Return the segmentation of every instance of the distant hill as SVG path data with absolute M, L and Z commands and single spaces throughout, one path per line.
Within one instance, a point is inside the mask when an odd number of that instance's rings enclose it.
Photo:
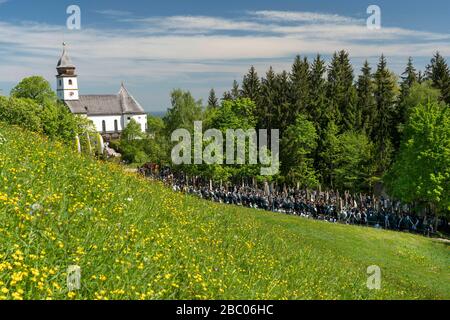
M 208 202 L 173 192 L 162 185 L 125 172 L 121 166 L 100 162 L 78 154 L 60 144 L 21 129 L 0 124 L 0 299 L 282 299 L 450 299 L 450 291 L 448 262 L 450 256 L 447 244 L 415 235 L 352 226 L 338 225 Z M 66 270 L 71 264 L 81 267 L 81 290 L 69 293 L 66 286 Z M 368 290 L 367 285 L 367 268 L 372 265 L 380 266 L 382 274 L 381 290 Z

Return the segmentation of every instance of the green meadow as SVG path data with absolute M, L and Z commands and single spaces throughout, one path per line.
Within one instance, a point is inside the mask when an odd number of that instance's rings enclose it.
M 0 299 L 450 299 L 450 253 L 448 244 L 420 236 L 354 226 L 339 225 L 213 203 L 176 193 L 160 184 L 126 172 L 118 165 L 99 161 L 76 153 L 59 143 L 16 127 L 0 124 Z M 81 288 L 70 293 L 67 288 L 67 268 L 72 265 L 81 267 Z M 381 290 L 367 289 L 367 268 L 373 265 L 381 267 Z

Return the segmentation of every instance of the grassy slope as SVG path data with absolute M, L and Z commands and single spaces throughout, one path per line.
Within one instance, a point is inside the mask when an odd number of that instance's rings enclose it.
M 39 136 L 0 124 L 0 298 L 43 299 L 47 298 L 102 299 L 205 299 L 209 298 L 228 299 L 307 299 L 450 298 L 449 249 L 447 245 L 418 236 L 350 226 L 337 225 L 211 203 L 174 193 L 160 185 L 123 172 L 120 167 L 100 163 L 72 153 L 57 143 L 47 142 Z M 82 290 L 70 295 L 65 288 L 67 266 L 75 264 L 82 268 Z M 371 291 L 366 288 L 366 267 L 377 264 L 382 270 L 382 291 Z

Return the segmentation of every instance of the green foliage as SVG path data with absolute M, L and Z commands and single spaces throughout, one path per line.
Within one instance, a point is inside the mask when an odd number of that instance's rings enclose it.
M 441 98 L 445 103 L 450 104 L 450 69 L 444 57 L 437 51 L 431 60 L 430 64 L 427 66 L 426 73 L 427 79 L 431 80 L 434 88 L 441 90 Z
M 164 121 L 166 129 L 166 133 L 170 136 L 175 130 L 180 129 L 186 129 L 192 132 L 193 128 L 194 121 L 202 121 L 202 105 L 201 101 L 197 101 L 192 97 L 191 93 L 187 91 L 185 92 L 179 89 L 176 90 L 172 91 L 171 96 L 171 108 L 169 108 L 167 114 L 164 118 Z
M 35 132 L 41 132 L 51 138 L 59 139 L 72 146 L 74 140 L 77 135 L 81 136 L 87 132 L 95 135 L 95 129 L 89 120 L 81 116 L 73 115 L 63 103 L 56 100 L 56 96 L 47 81 L 42 78 L 37 76 L 23 79 L 11 92 L 11 98 L 0 97 L 0 119 L 8 123 L 20 126 Z
M 375 125 L 376 118 L 377 114 L 376 103 L 374 95 L 374 82 L 372 73 L 368 61 L 366 60 L 362 69 L 356 85 L 358 100 L 358 107 L 360 108 L 361 116 L 360 122 L 357 126 L 358 129 L 362 129 L 369 137 L 373 137 L 373 132 Z
M 297 185 L 298 182 L 303 187 L 309 188 L 317 186 L 318 182 L 314 168 L 312 155 L 317 145 L 317 139 L 318 137 L 313 123 L 307 120 L 305 115 L 299 115 L 294 124 L 288 127 L 281 142 L 281 150 L 285 150 L 284 156 L 281 160 L 282 166 L 282 173 L 291 185 Z
M 349 132 L 339 135 L 335 141 L 335 146 L 330 151 L 335 153 L 332 160 L 333 176 L 334 185 L 340 190 L 349 190 L 353 192 L 359 192 L 362 190 L 367 190 L 368 182 L 373 173 L 372 167 L 373 147 L 366 135 L 362 133 Z
M 42 132 L 43 128 L 42 121 L 40 116 L 42 112 L 42 108 L 34 101 L 30 99 L 26 99 L 10 98 L 0 97 L 0 119 L 10 124 L 21 126 L 31 131 L 38 132 Z
M 374 81 L 375 89 L 374 93 L 376 106 L 376 117 L 373 131 L 374 141 L 376 148 L 378 166 L 377 171 L 381 175 L 390 167 L 393 149 L 392 142 L 395 126 L 394 122 L 397 110 L 395 105 L 397 88 L 396 81 L 392 74 L 387 67 L 386 58 L 382 55 L 379 62 L 377 70 L 374 76 Z
M 328 91 L 327 96 L 332 109 L 332 112 L 335 113 L 334 120 L 343 130 L 353 129 L 356 123 L 357 117 L 357 97 L 356 90 L 353 84 L 354 76 L 348 53 L 344 51 L 340 51 L 339 53 L 334 53 L 328 72 Z
M 142 139 L 144 136 L 142 129 L 139 123 L 138 123 L 133 119 L 131 119 L 124 130 L 123 130 L 121 139 L 125 141 L 132 142 L 132 141 Z
M 261 87 L 260 79 L 259 78 L 254 66 L 251 66 L 251 67 L 248 73 L 243 78 L 241 94 L 243 98 L 248 98 L 254 102 L 256 103 L 258 101 L 260 93 Z
M 47 103 L 51 103 L 56 101 L 56 95 L 47 80 L 40 76 L 33 76 L 31 77 L 25 78 L 15 87 L 11 91 L 10 96 L 16 98 L 26 98 L 31 99 L 41 104 Z
M 407 203 L 419 202 L 428 204 L 442 213 L 448 215 L 450 210 L 450 107 L 431 101 L 425 105 L 421 104 L 411 110 L 409 119 L 404 130 L 404 136 L 399 155 L 390 171 L 386 174 L 385 179 L 392 195 L 397 198 Z
M 208 107 L 211 108 L 218 108 L 219 106 L 218 98 L 217 97 L 214 89 L 211 89 L 209 94 L 208 103 Z

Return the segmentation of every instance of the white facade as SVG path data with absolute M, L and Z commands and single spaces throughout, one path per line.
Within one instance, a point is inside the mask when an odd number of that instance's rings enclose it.
M 141 127 L 142 132 L 145 132 L 147 128 L 147 115 L 109 115 L 107 116 L 87 116 L 87 118 L 91 120 L 94 124 L 96 129 L 99 133 L 115 133 L 122 132 L 133 118 Z
M 60 100 L 67 101 L 72 101 L 79 100 L 79 93 L 77 76 L 62 76 L 58 75 L 57 78 L 57 95 Z

